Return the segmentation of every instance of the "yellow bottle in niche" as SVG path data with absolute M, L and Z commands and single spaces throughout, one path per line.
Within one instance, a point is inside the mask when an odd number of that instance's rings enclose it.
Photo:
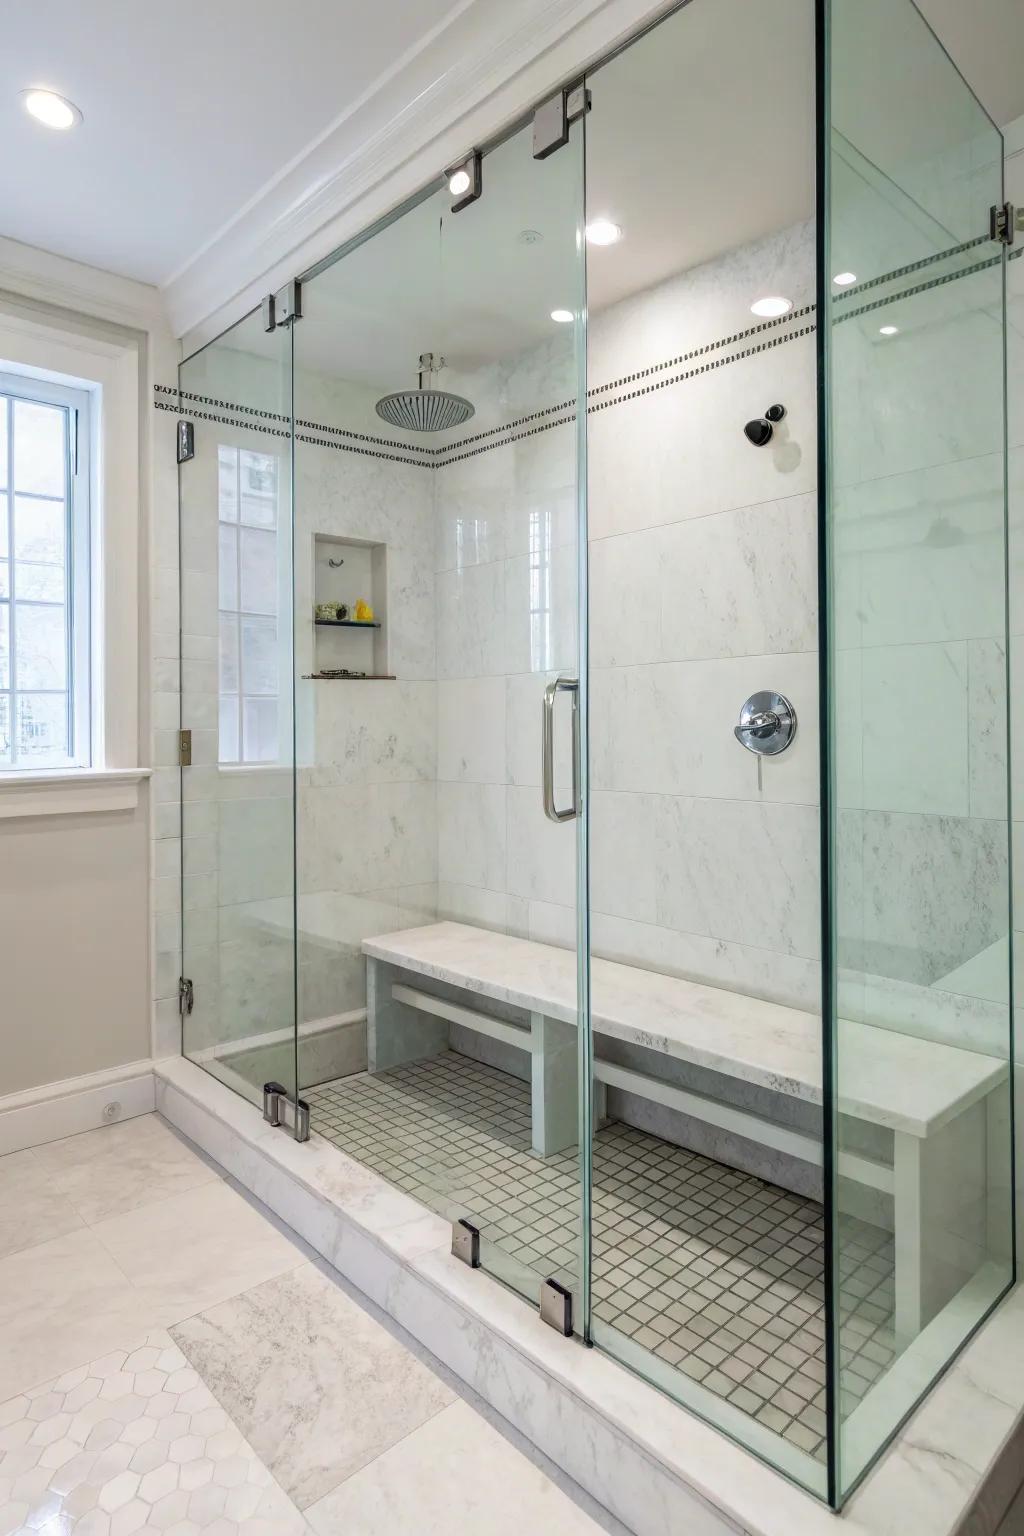
M 367 623 L 372 622 L 374 618 L 373 607 L 361 599 L 355 604 L 355 618 L 357 622 L 363 622 Z

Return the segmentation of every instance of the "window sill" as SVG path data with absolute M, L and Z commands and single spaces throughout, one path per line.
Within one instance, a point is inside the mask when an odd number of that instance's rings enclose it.
M 31 773 L 0 773 L 0 819 L 127 810 L 134 809 L 138 803 L 138 785 L 151 774 L 149 769 L 65 769 Z

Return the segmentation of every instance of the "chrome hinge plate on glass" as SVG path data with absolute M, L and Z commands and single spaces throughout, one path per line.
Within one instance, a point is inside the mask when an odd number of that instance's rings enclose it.
M 286 1088 L 278 1082 L 271 1081 L 264 1084 L 263 1091 L 263 1116 L 266 1122 L 276 1128 L 281 1127 L 287 1129 L 289 1107 L 293 1108 L 293 1134 L 295 1141 L 306 1142 L 310 1137 L 310 1107 L 307 1101 L 297 1097 L 292 1102 Z
M 481 1267 L 480 1250 L 480 1230 L 464 1217 L 452 1222 L 452 1236 L 451 1249 L 452 1255 L 459 1259 L 468 1266 L 475 1269 Z
M 539 1296 L 540 1319 L 566 1337 L 571 1337 L 573 1333 L 573 1296 L 571 1292 L 553 1279 L 547 1279 L 541 1284 Z
M 994 205 L 991 209 L 991 239 L 1007 245 L 1013 245 L 1016 231 L 1023 227 L 1019 214 L 1012 203 L 1006 202 L 1001 205 Z
M 571 124 L 590 110 L 591 98 L 589 90 L 582 84 L 564 88 L 535 109 L 533 120 L 533 156 L 536 160 L 545 158 L 569 142 L 569 130 Z
M 179 1012 L 183 1017 L 192 1014 L 194 1005 L 194 986 L 192 980 L 184 977 L 179 977 Z
M 181 729 L 178 734 L 178 763 L 180 767 L 188 767 L 192 765 L 192 729 Z
M 177 424 L 176 453 L 177 463 L 180 465 L 193 459 L 195 454 L 194 433 L 194 423 L 187 419 L 179 419 Z
M 275 294 L 269 294 L 264 297 L 261 308 L 263 327 L 266 332 L 290 325 L 302 318 L 302 285 L 298 279 L 293 279 Z

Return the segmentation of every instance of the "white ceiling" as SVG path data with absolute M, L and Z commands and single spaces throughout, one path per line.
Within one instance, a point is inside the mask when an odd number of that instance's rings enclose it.
M 454 8 L 452 0 L 289 0 L 173 0 L 25 0 L 4 6 L 0 74 L 0 234 L 126 276 L 161 285 L 201 249 L 250 199 L 366 92 Z M 35 84 L 68 96 L 85 114 L 80 128 L 57 134 L 27 118 L 18 92 Z
M 5 7 L 0 72 L 0 234 L 144 281 L 167 285 L 228 227 L 264 200 L 280 234 L 294 208 L 291 178 L 297 165 L 314 164 L 302 196 L 315 210 L 315 149 L 341 119 L 358 120 L 367 100 L 390 100 L 395 83 L 408 76 L 407 100 L 427 94 L 443 69 L 456 80 L 466 60 L 481 57 L 483 32 L 499 25 L 537 32 L 539 15 L 564 16 L 566 32 L 587 5 L 551 0 L 539 13 L 531 0 L 507 0 L 496 8 L 475 0 L 294 0 L 286 9 L 267 0 L 185 0 L 160 8 L 151 0 L 35 0 Z M 612 103 L 590 121 L 600 175 L 590 183 L 592 210 L 601 196 L 646 237 L 607 252 L 595 305 L 655 280 L 671 268 L 714 255 L 727 228 L 733 245 L 762 233 L 769 210 L 776 228 L 807 204 L 807 0 L 776 0 L 768 7 L 745 0 L 696 0 L 686 17 L 687 56 L 667 49 L 637 85 L 621 123 Z M 919 0 L 923 9 L 998 122 L 1024 115 L 1024 0 Z M 32 84 L 48 85 L 72 98 L 85 114 L 81 128 L 61 136 L 32 123 L 22 111 L 17 92 Z M 543 218 L 537 182 L 505 211 L 490 209 L 496 240 Z M 638 167 L 630 152 L 646 119 L 661 149 Z M 530 268 L 543 296 L 553 280 L 549 246 Z M 415 301 L 415 269 L 398 289 L 397 307 Z M 627 55 L 609 68 L 626 77 Z M 518 250 L 503 263 L 511 281 Z M 411 60 L 420 61 L 413 91 Z

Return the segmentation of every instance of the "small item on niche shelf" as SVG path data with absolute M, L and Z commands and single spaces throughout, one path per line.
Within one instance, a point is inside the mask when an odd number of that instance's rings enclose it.
M 374 612 L 372 606 L 361 599 L 356 602 L 355 609 L 355 618 L 357 622 L 373 622 L 374 618 Z
M 367 673 L 345 669 L 320 669 L 322 670 L 311 675 L 313 679 L 341 679 L 345 678 L 360 679 L 366 679 Z
M 334 617 L 339 621 L 345 621 L 349 619 L 349 608 L 347 604 L 339 603 L 335 605 L 335 612 Z
M 320 620 L 328 621 L 337 618 L 337 605 L 333 603 L 323 602 L 315 604 L 315 619 Z

